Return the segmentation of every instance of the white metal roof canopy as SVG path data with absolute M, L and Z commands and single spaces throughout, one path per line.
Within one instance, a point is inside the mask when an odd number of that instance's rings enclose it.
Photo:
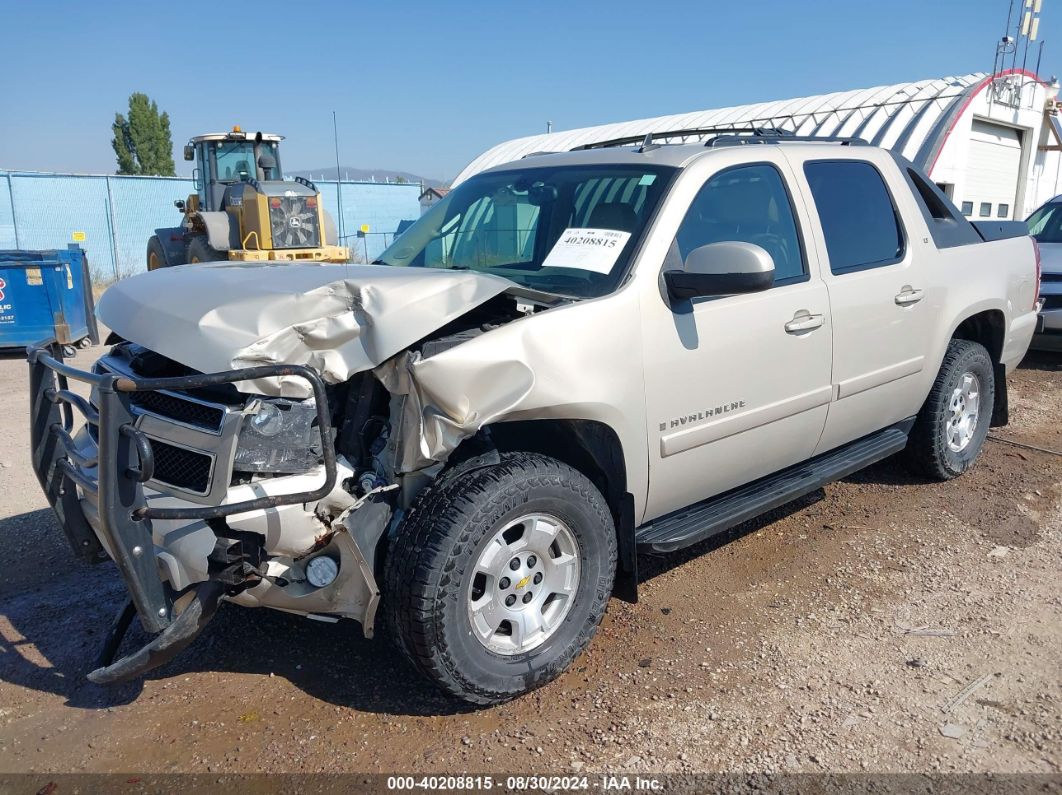
M 519 138 L 494 146 L 472 161 L 454 180 L 455 185 L 477 172 L 536 153 L 567 151 L 579 146 L 626 137 L 702 128 L 759 126 L 783 129 L 802 135 L 863 138 L 873 144 L 896 151 L 928 172 L 932 170 L 951 132 L 977 95 L 991 84 L 992 78 L 982 72 L 958 77 L 948 77 L 823 95 L 651 118 Z M 1016 76 L 1036 80 L 1035 76 L 1019 70 Z M 705 136 L 689 136 L 679 140 L 694 141 Z

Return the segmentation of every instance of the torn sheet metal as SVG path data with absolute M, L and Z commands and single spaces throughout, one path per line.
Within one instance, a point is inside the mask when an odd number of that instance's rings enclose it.
M 486 360 L 447 358 L 446 363 L 439 367 L 439 357 L 423 359 L 419 353 L 407 351 L 389 360 L 373 372 L 391 394 L 403 396 L 399 430 L 390 437 L 398 446 L 395 452 L 395 467 L 398 472 L 408 473 L 446 459 L 462 440 L 476 433 L 479 429 L 516 409 L 535 386 L 535 373 L 527 363 L 516 359 Z
M 478 272 L 347 264 L 252 264 L 235 262 L 181 266 L 157 270 L 119 281 L 105 292 L 98 305 L 98 318 L 118 335 L 204 373 L 277 363 L 306 365 L 318 371 L 327 383 L 341 383 L 356 373 L 376 366 L 404 348 L 514 285 L 507 280 Z M 308 384 L 295 377 L 240 384 L 241 390 L 297 398 L 309 397 Z
M 511 421 L 574 420 L 597 422 L 616 433 L 628 467 L 628 480 L 637 503 L 645 497 L 638 485 L 648 481 L 648 460 L 639 325 L 629 320 L 639 314 L 637 293 L 623 291 L 606 301 L 590 301 L 556 307 L 511 321 L 428 357 L 404 350 L 372 371 L 392 395 L 390 445 L 394 445 L 395 471 L 404 473 L 429 471 L 432 465 L 446 461 L 459 444 L 485 426 Z

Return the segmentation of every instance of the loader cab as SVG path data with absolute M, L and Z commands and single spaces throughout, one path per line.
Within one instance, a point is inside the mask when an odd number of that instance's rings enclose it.
M 282 136 L 262 133 L 244 133 L 237 126 L 231 133 L 211 134 L 194 137 L 184 149 L 185 160 L 194 160 L 196 164 L 193 175 L 200 208 L 209 211 L 221 210 L 227 187 L 232 185 L 253 180 L 260 182 L 283 180 L 280 159 L 279 146 Z

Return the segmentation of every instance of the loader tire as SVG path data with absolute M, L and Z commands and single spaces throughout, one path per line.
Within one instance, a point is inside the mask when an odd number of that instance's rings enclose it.
M 210 246 L 205 236 L 197 236 L 192 239 L 188 247 L 188 263 L 199 263 L 221 261 L 227 261 L 227 254 Z
M 151 271 L 167 267 L 169 263 L 167 261 L 163 247 L 156 234 L 149 238 L 146 252 L 147 270 Z

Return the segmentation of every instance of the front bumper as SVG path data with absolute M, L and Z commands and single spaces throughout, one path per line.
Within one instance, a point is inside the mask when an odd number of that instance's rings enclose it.
M 312 504 L 332 493 L 337 481 L 337 463 L 332 437 L 331 420 L 325 387 L 318 374 L 306 367 L 278 365 L 170 378 L 144 378 L 108 372 L 96 373 L 79 370 L 65 363 L 58 345 L 49 343 L 31 347 L 27 353 L 30 368 L 31 452 L 33 469 L 76 555 L 95 563 L 110 556 L 117 564 L 145 630 L 180 635 L 174 638 L 158 637 L 152 645 L 168 640 L 188 642 L 188 621 L 174 615 L 175 601 L 181 597 L 164 581 L 153 541 L 152 521 L 205 521 L 292 505 Z M 134 396 L 149 392 L 193 390 L 250 380 L 282 376 L 305 379 L 313 392 L 323 457 L 324 483 L 312 490 L 264 496 L 231 503 L 158 507 L 149 504 L 144 485 L 155 477 L 156 460 L 151 437 L 138 427 Z M 75 411 L 95 430 L 96 445 L 79 444 L 74 435 Z M 197 599 L 209 593 L 214 602 L 225 594 L 215 579 L 197 585 Z M 96 406 L 70 389 L 70 379 L 92 386 Z M 212 613 L 207 604 L 204 614 Z

